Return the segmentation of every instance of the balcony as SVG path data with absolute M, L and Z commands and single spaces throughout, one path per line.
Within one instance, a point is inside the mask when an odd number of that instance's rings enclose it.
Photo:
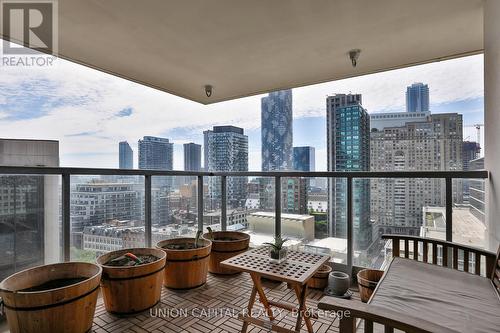
M 390 125 L 387 131 L 369 127 L 368 111 L 361 106 L 361 94 L 337 94 L 326 97 L 326 171 L 162 171 L 175 169 L 169 165 L 150 170 L 139 157 L 140 170 L 125 165 L 124 169 L 59 167 L 59 146 L 56 160 L 35 151 L 36 162 L 0 163 L 0 280 L 25 269 L 54 263 L 94 262 L 98 256 L 121 249 L 153 247 L 161 240 L 192 237 L 202 231 L 240 231 L 249 235 L 251 252 L 279 236 L 287 237 L 287 247 L 296 256 L 316 258 L 281 282 L 263 281 L 243 268 L 244 273 L 230 278 L 209 274 L 207 283 L 187 291 L 161 288 L 161 301 L 151 309 L 124 317 L 105 311 L 103 296 L 100 293 L 93 323 L 93 332 L 445 332 L 445 333 L 497 331 L 499 305 L 494 297 L 500 292 L 500 258 L 496 251 L 500 240 L 500 2 L 495 0 L 189 2 L 150 1 L 146 6 L 133 1 L 93 1 L 93 5 L 71 0 L 55 2 L 50 16 L 57 39 L 45 40 L 34 28 L 15 26 L 32 13 L 18 14 L 26 9 L 2 1 L 2 74 L 9 78 L 7 69 L 30 58 L 3 55 L 22 45 L 177 97 L 207 105 L 205 110 L 219 111 L 218 107 L 235 108 L 231 100 L 271 92 L 292 108 L 291 89 L 443 61 L 484 54 L 484 124 L 472 125 L 484 129 L 484 155 L 475 171 L 462 171 L 461 149 L 465 117 L 447 108 L 434 122 L 402 128 L 417 135 L 402 146 L 416 145 L 419 151 L 430 151 L 428 160 L 412 152 L 413 162 L 406 164 L 401 153 L 383 154 L 384 142 L 375 145 L 378 150 L 362 152 L 373 136 L 402 139 L 404 132 Z M 208 170 L 224 170 L 224 162 L 244 165 L 239 170 L 249 170 L 249 142 L 241 127 L 218 126 L 203 132 L 204 146 L 215 140 L 214 133 L 221 134 L 218 153 L 212 152 L 204 164 Z M 329 255 L 327 265 L 339 274 L 350 275 L 351 293 L 326 297 L 321 290 L 308 290 L 301 278 Z M 54 129 L 56 139 L 99 134 L 100 118 L 91 119 L 92 130 L 57 131 L 60 119 L 72 118 L 73 114 L 54 113 L 42 126 L 2 126 L 7 136 L 35 137 L 40 127 Z M 407 99 L 407 110 L 390 116 L 405 118 L 411 113 L 420 122 L 430 119 L 428 86 L 411 85 L 427 94 L 427 104 Z M 357 285 L 356 276 L 362 269 L 382 270 L 385 272 L 367 305 L 359 301 L 373 284 Z M 145 136 L 139 143 L 155 159 L 167 149 L 172 156 L 174 144 L 167 139 Z M 450 136 L 456 136 L 458 142 L 421 143 L 432 128 L 446 128 Z M 188 127 L 198 119 L 187 111 L 192 105 L 175 109 L 182 121 L 172 130 Z M 116 85 L 121 108 L 118 117 L 130 116 L 134 112 L 124 98 L 125 86 Z M 0 114 L 0 127 L 5 119 L 22 119 L 39 104 L 36 88 L 32 105 L 23 114 Z M 262 161 L 262 170 L 292 170 L 282 161 Z M 145 94 L 145 107 L 159 114 L 166 106 Z M 286 302 L 287 316 L 273 319 L 268 308 Z M 254 309 L 260 314 L 254 318 L 238 317 L 258 296 Z M 147 118 L 147 131 L 163 135 L 166 131 Z M 288 121 L 290 129 L 293 115 L 272 121 L 262 120 L 261 125 Z M 120 164 L 122 155 L 132 154 L 131 146 L 120 143 Z M 261 107 L 272 111 L 274 101 L 262 97 Z M 71 97 L 71 103 L 85 105 L 89 96 Z M 233 144 L 247 150 L 245 155 L 229 153 Z M 362 157 L 363 152 L 382 167 L 374 168 Z M 92 81 L 98 95 L 105 91 L 99 80 Z M 485 287 L 480 298 L 468 288 Z M 306 314 L 305 306 L 322 314 L 317 317 Z M 224 156 L 216 168 L 210 156 Z M 445 151 L 452 144 L 456 149 L 444 159 Z M 263 160 L 271 155 L 261 144 Z M 199 313 L 200 310 L 219 310 L 225 313 Z M 0 314 L 0 333 L 7 329 Z M 120 138 L 133 127 L 120 128 Z M 32 44 L 31 34 L 44 40 Z M 3 9 L 13 10 L 13 22 Z M 161 150 L 154 151 L 153 142 L 161 143 Z M 444 296 L 457 294 L 457 287 L 463 299 Z M 37 76 L 26 64 L 28 76 Z M 409 167 L 428 171 L 401 171 Z M 423 306 L 421 299 L 437 301 Z M 80 74 L 67 69 L 66 76 Z M 0 95 L 0 113 L 5 100 Z M 101 150 L 99 143 L 93 143 L 95 150 Z
M 390 232 L 388 228 L 380 226 L 366 248 L 358 241 L 367 230 L 354 223 L 363 204 L 353 196 L 360 181 L 371 181 L 371 188 L 406 179 L 415 182 L 425 179 L 436 179 L 440 186 L 438 192 L 443 194 L 443 207 L 420 207 L 423 222 L 415 236 L 459 242 L 465 245 L 485 246 L 485 231 L 483 223 L 473 215 L 474 209 L 455 204 L 464 179 L 484 182 L 488 177 L 488 171 L 401 172 L 206 172 L 40 167 L 0 167 L 2 191 L 17 194 L 15 205 L 4 220 L 3 227 L 11 230 L 3 235 L 12 241 L 2 243 L 4 275 L 38 264 L 72 260 L 93 262 L 98 255 L 123 248 L 153 246 L 160 240 L 183 236 L 191 236 L 209 226 L 215 230 L 237 230 L 249 233 L 252 246 L 256 247 L 278 235 L 288 236 L 290 249 L 330 255 L 334 270 L 347 272 L 354 276 L 361 268 L 370 267 L 380 269 L 386 266 L 393 251 L 392 242 L 380 239 L 380 234 Z M 345 228 L 328 225 L 323 230 L 321 219 L 317 221 L 307 212 L 302 215 L 288 214 L 286 188 L 289 180 L 305 179 L 308 186 L 334 180 L 344 182 L 346 210 Z M 164 289 L 162 293 L 162 303 L 152 310 L 181 309 L 214 305 L 218 308 L 231 308 L 236 313 L 244 307 L 251 291 L 251 281 L 245 273 L 230 279 L 210 275 L 206 285 L 191 291 L 181 292 Z M 212 321 L 191 316 L 187 318 L 155 317 L 149 311 L 126 320 L 106 313 L 100 298 L 94 323 L 96 332 L 105 331 L 142 329 L 153 332 L 159 328 L 174 331 L 202 331 L 206 330 L 237 331 L 241 322 L 235 317 L 217 317 Z M 251 206 L 251 193 L 247 193 L 247 200 L 234 200 L 227 191 L 227 182 L 236 177 L 245 180 L 247 187 L 253 183 L 258 184 L 256 192 L 271 198 L 272 206 Z M 274 300 L 293 300 L 296 295 L 284 284 L 269 282 L 265 286 Z M 316 330 L 328 332 L 337 330 L 338 320 L 322 319 L 312 321 Z M 322 291 L 310 290 L 307 302 L 314 310 L 322 295 Z M 209 179 L 217 179 L 220 189 L 212 196 L 206 184 Z M 413 257 L 415 248 L 401 246 L 401 255 Z M 392 232 L 408 231 L 412 226 L 401 225 Z M 332 234 L 337 229 L 346 230 L 345 236 Z M 160 209 L 159 198 L 166 200 L 170 203 Z M 286 316 L 279 324 L 293 325 Z M 100 200 L 100 204 L 92 205 L 88 200 Z M 327 202 L 323 208 L 325 219 L 328 208 Z M 463 270 L 465 260 L 462 256 L 459 261 Z M 373 221 L 369 231 L 377 230 Z M 418 253 L 423 256 L 421 247 Z

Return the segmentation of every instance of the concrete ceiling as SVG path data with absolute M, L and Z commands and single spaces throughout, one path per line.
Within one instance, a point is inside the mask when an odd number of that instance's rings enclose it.
M 205 104 L 282 89 L 312 84 L 481 52 L 483 48 L 483 23 L 482 0 L 221 0 L 146 0 L 59 0 L 59 56 L 63 58 Z M 357 67 L 352 68 L 348 55 L 350 49 L 361 49 Z M 204 86 L 208 84 L 213 86 L 213 95 L 209 98 L 205 95 Z

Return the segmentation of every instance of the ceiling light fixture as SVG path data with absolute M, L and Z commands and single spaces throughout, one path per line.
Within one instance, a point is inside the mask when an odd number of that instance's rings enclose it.
M 213 87 L 210 85 L 205 85 L 205 92 L 207 97 L 211 97 L 212 93 L 212 91 Z
M 353 49 L 349 51 L 349 57 L 351 61 L 353 67 L 356 67 L 357 65 L 357 61 L 361 52 L 361 50 L 359 49 Z

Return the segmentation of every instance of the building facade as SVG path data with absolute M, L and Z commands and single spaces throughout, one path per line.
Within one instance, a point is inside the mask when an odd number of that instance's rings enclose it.
M 431 112 L 388 112 L 386 113 L 374 113 L 370 114 L 370 122 L 371 130 L 377 130 L 381 131 L 387 127 L 399 127 L 403 126 L 408 122 L 413 122 L 428 121 L 431 115 Z
M 282 208 L 284 212 L 294 214 L 308 214 L 308 209 L 307 205 L 308 199 L 308 193 L 311 185 L 315 185 L 315 179 L 307 178 L 284 178 L 282 184 Z M 305 146 L 303 147 L 293 147 L 293 171 L 299 171 L 310 172 L 315 171 L 315 147 Z
M 470 191 L 469 200 L 470 212 L 476 217 L 483 223 L 485 223 L 485 202 L 486 198 L 485 193 L 485 179 L 469 179 L 469 193 Z M 485 170 L 484 160 L 484 156 L 469 162 L 469 171 L 478 170 Z
M 407 87 L 406 96 L 406 112 L 429 112 L 429 89 L 428 85 L 421 83 L 415 83 Z
M 170 139 L 150 136 L 144 136 L 143 139 L 138 141 L 139 157 L 139 169 L 173 170 L 173 143 L 168 142 Z
M 462 116 L 458 114 L 449 114 L 433 114 L 428 121 L 407 123 L 400 127 L 388 127 L 381 131 L 371 131 L 371 171 L 431 171 L 462 170 Z M 380 234 L 385 233 L 398 233 L 410 235 L 418 235 L 422 222 L 422 207 L 431 206 L 444 206 L 445 200 L 444 180 L 440 179 L 372 179 L 371 184 L 371 217 Z M 460 202 L 458 196 L 462 191 L 459 182 L 454 182 L 454 202 Z
M 183 145 L 184 151 L 184 170 L 187 171 L 200 171 L 201 169 L 201 145 L 193 143 L 187 143 Z
M 480 156 L 480 150 L 481 152 L 480 144 L 476 142 L 466 141 L 464 141 L 463 144 L 462 154 L 463 156 L 463 170 L 465 171 L 469 170 L 469 165 L 470 161 L 478 159 Z
M 71 218 L 72 232 L 75 237 L 83 232 L 84 228 L 88 226 L 93 226 L 102 225 L 111 220 L 140 220 L 143 218 L 142 195 L 136 188 L 136 184 L 114 183 L 84 183 L 75 185 L 71 192 Z
M 207 143 L 208 171 L 248 171 L 248 138 L 244 133 L 244 129 L 234 126 L 214 126 L 213 130 L 205 131 L 204 133 Z M 247 177 L 227 177 L 227 194 L 228 202 L 233 208 L 244 207 L 247 194 Z M 221 189 L 220 177 L 209 177 L 209 196 L 212 201 L 220 201 Z
M 351 95 L 338 94 L 327 97 L 327 129 L 328 171 L 369 171 L 370 165 L 370 120 L 367 112 L 362 106 L 361 94 Z M 353 189 L 354 211 L 353 215 L 354 239 L 356 249 L 364 250 L 368 248 L 372 240 L 370 217 L 370 189 L 369 180 L 354 180 Z M 329 179 L 329 218 L 328 227 L 330 236 L 340 238 L 347 237 L 347 200 L 346 196 L 347 186 L 345 179 Z
M 295 214 L 308 214 L 308 209 L 307 205 L 308 201 L 308 187 L 309 181 L 305 178 L 287 178 L 282 178 L 282 182 L 281 186 L 282 194 L 281 203 L 282 201 L 282 211 L 286 213 Z
M 28 176 L 16 175 L 2 175 L 0 179 L 0 200 L 2 204 L 0 208 L 0 280 L 15 272 L 34 266 L 58 262 L 60 258 L 60 243 L 59 176 L 53 175 Z M 0 166 L 36 166 L 59 167 L 59 141 L 43 140 L 32 140 L 0 139 Z
M 119 142 L 119 168 L 122 169 L 133 169 L 133 151 L 127 141 L 121 141 L 123 142 Z
M 292 90 L 282 90 L 284 91 L 271 92 L 267 97 L 263 97 L 261 101 L 261 131 L 262 153 L 262 171 L 283 170 L 292 170 L 293 126 L 292 95 Z
M 306 146 L 302 147 L 293 147 L 293 171 L 299 171 L 310 172 L 315 171 L 315 148 L 310 146 Z

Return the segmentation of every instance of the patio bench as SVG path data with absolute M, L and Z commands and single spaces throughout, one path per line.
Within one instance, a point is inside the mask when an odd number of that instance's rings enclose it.
M 372 296 L 367 304 L 355 301 L 324 297 L 317 306 L 321 309 L 339 311 L 344 313 L 339 322 L 340 333 L 356 332 L 356 319 L 364 320 L 364 333 L 373 333 L 374 322 L 384 326 L 384 332 L 391 333 L 396 329 L 411 333 L 429 333 L 434 332 L 453 333 L 498 332 L 500 328 L 500 246 L 497 254 L 479 249 L 445 241 L 411 236 L 393 235 L 383 235 L 382 239 L 392 239 L 392 259 Z

